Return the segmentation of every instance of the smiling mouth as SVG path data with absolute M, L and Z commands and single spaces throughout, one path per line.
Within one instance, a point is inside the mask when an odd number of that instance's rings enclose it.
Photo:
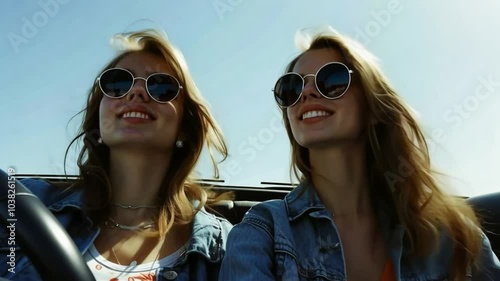
M 134 118 L 150 120 L 154 120 L 155 119 L 151 116 L 147 114 L 142 112 L 132 111 L 130 112 L 126 112 L 120 117 L 124 119 L 130 118 Z
M 326 117 L 332 115 L 332 113 L 327 111 L 319 110 L 311 110 L 313 111 L 308 111 L 303 114 L 302 115 L 300 118 L 302 120 L 310 119 L 311 118 L 322 117 Z

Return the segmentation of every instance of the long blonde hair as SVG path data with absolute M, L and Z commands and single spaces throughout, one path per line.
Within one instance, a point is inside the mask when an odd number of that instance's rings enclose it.
M 370 174 L 371 197 L 375 205 L 380 198 L 390 208 L 395 220 L 402 224 L 409 239 L 413 256 L 427 256 L 439 246 L 441 230 L 445 230 L 454 242 L 453 257 L 450 270 L 451 280 L 465 280 L 467 270 L 472 267 L 478 268 L 482 241 L 479 221 L 471 207 L 464 200 L 445 193 L 438 184 L 431 166 L 427 143 L 417 121 L 408 107 L 389 83 L 379 67 L 377 59 L 357 42 L 331 29 L 329 31 L 317 34 L 304 43 L 302 52 L 287 65 L 286 72 L 292 71 L 299 58 L 309 50 L 334 49 L 344 56 L 349 67 L 354 70 L 354 76 L 361 84 L 368 107 L 367 121 L 368 151 L 367 156 Z M 282 109 L 284 122 L 292 148 L 292 170 L 300 180 L 311 179 L 311 169 L 308 150 L 297 143 L 293 136 L 287 115 L 286 109 Z M 399 171 L 402 161 L 412 170 L 404 172 Z M 379 122 L 368 122 L 374 119 Z
M 200 93 L 188 70 L 187 64 L 181 52 L 173 46 L 161 32 L 153 30 L 142 31 L 117 34 L 113 39 L 113 43 L 118 43 L 120 53 L 102 69 L 105 70 L 114 67 L 123 57 L 136 52 L 147 52 L 164 58 L 173 71 L 173 75 L 178 79 L 183 88 L 181 92 L 184 112 L 180 129 L 185 138 L 183 147 L 179 149 L 174 149 L 169 167 L 159 192 L 159 197 L 162 204 L 158 218 L 159 235 L 165 235 L 174 224 L 183 224 L 190 223 L 197 211 L 206 205 L 227 198 L 227 194 L 217 196 L 194 181 L 191 175 L 203 149 L 206 144 L 214 169 L 214 176 L 218 178 L 217 162 L 213 153 L 214 149 L 222 156 L 221 162 L 227 158 L 228 152 L 222 133 L 210 112 L 207 104 Z M 83 146 L 78 158 L 78 164 L 80 171 L 80 184 L 76 186 L 83 188 L 86 206 L 88 212 L 94 223 L 99 223 L 106 219 L 109 213 L 111 187 L 108 176 L 109 166 L 109 148 L 97 142 L 100 130 L 99 123 L 99 104 L 104 95 L 95 81 L 88 96 L 86 108 L 82 110 L 83 120 L 79 133 L 70 144 L 66 152 L 66 157 L 70 147 L 79 139 L 83 138 Z M 198 207 L 193 210 L 192 201 L 199 201 Z

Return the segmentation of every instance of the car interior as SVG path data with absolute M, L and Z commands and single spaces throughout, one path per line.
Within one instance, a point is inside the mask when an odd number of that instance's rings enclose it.
M 206 187 L 219 192 L 232 191 L 235 199 L 231 201 L 227 200 L 221 202 L 214 206 L 210 211 L 225 218 L 233 224 L 239 223 L 247 211 L 255 204 L 269 200 L 279 199 L 283 199 L 294 187 L 290 184 L 266 182 L 262 182 L 262 187 L 244 186 L 235 186 L 225 185 L 222 181 L 206 180 L 200 180 L 199 183 Z M 500 192 L 468 198 L 466 199 L 473 207 L 480 219 L 485 232 L 489 239 L 496 254 L 500 257 Z M 74 183 L 75 177 L 70 177 L 49 175 L 17 175 L 18 179 L 32 177 L 48 180 L 61 187 L 67 187 Z
M 55 185 L 65 189 L 75 182 L 76 177 L 37 175 L 16 175 L 16 235 L 17 242 L 38 271 L 43 280 L 94 280 L 93 276 L 72 240 L 55 218 L 37 197 L 32 194 L 19 180 L 26 178 L 38 178 L 49 181 Z M 282 199 L 292 190 L 294 186 L 278 183 L 262 183 L 264 187 L 240 186 L 229 186 L 217 181 L 206 181 L 200 180 L 200 184 L 217 192 L 233 191 L 234 199 L 222 201 L 208 211 L 226 218 L 233 224 L 239 223 L 243 218 L 246 212 L 254 205 L 267 200 Z M 467 199 L 481 219 L 482 225 L 496 255 L 500 257 L 500 192 L 468 198 Z M 7 228 L 11 220 L 7 211 L 8 207 L 8 175 L 0 169 L 0 223 Z M 55 258 L 46 259 L 47 253 Z M 59 277 L 54 277 L 55 271 Z M 0 278 L 2 281 L 7 279 Z

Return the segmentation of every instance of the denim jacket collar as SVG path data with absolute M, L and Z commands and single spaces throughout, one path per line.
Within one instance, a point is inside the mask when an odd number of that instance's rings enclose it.
M 326 208 L 319 198 L 319 196 L 311 182 L 306 180 L 301 183 L 292 191 L 284 199 L 289 221 L 293 221 L 299 219 L 303 216 L 315 212 L 323 211 L 326 212 Z M 409 245 L 405 245 L 404 241 L 405 231 L 401 224 L 392 222 L 389 215 L 386 210 L 377 210 L 377 215 L 383 234 L 384 238 L 389 244 L 389 254 L 392 261 L 399 261 L 405 254 Z M 396 272 L 400 272 L 400 262 L 395 262 L 394 264 Z
M 284 200 L 289 220 L 292 221 L 298 219 L 304 215 L 316 211 L 326 210 L 326 208 L 319 198 L 319 196 L 311 182 L 307 180 L 302 182 L 286 196 Z M 402 225 L 398 223 L 392 222 L 390 217 L 386 210 L 377 210 L 377 217 L 382 228 L 384 237 L 389 241 L 398 241 L 398 244 L 402 243 L 405 231 Z
M 320 200 L 318 195 L 314 188 L 310 182 L 306 180 L 301 183 L 284 198 L 286 210 L 290 221 L 293 221 L 308 213 L 312 211 L 316 211 L 325 209 L 324 204 Z
M 73 207 L 78 209 L 83 210 L 83 190 L 79 189 L 66 195 L 65 193 L 69 190 L 64 191 L 60 194 L 63 198 L 53 203 L 51 203 L 46 207 L 50 210 L 54 212 L 58 212 L 67 207 Z

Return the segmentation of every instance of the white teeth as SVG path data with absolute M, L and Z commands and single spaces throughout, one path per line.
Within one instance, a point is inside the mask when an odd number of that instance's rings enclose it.
M 331 113 L 324 111 L 315 110 L 313 111 L 309 111 L 303 114 L 302 117 L 303 121 L 305 119 L 312 118 L 320 116 L 327 116 L 331 115 Z
M 135 118 L 150 119 L 150 116 L 144 113 L 140 112 L 127 112 L 123 114 L 122 118 Z

